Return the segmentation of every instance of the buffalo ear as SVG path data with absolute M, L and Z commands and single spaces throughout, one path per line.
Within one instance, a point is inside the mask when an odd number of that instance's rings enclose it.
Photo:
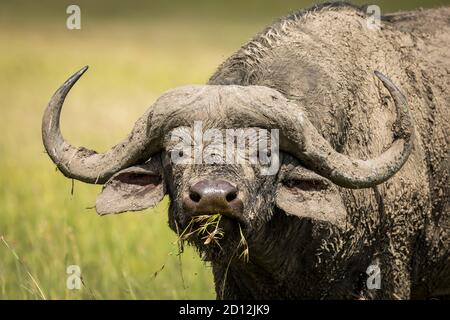
M 128 211 L 138 211 L 153 207 L 159 203 L 163 198 L 165 194 L 165 188 L 161 165 L 158 157 L 152 159 L 143 165 L 135 166 L 122 170 L 117 173 L 107 181 L 103 187 L 102 192 L 97 196 L 96 205 L 96 210 L 98 214 L 103 215 L 114 213 L 120 213 Z
M 276 194 L 276 205 L 289 215 L 294 215 L 303 218 L 308 218 L 313 220 L 332 224 L 338 227 L 343 228 L 346 222 L 346 209 L 343 203 L 338 187 L 328 180 L 301 166 L 297 160 L 288 158 L 281 166 L 280 171 Z

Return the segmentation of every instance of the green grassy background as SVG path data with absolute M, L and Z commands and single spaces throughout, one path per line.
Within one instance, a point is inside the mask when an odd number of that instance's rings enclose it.
M 0 126 L 0 299 L 136 299 L 214 299 L 211 269 L 198 258 L 192 249 L 187 248 L 180 260 L 177 254 L 176 236 L 167 227 L 167 198 L 154 209 L 143 212 L 100 217 L 92 210 L 99 187 L 75 182 L 73 196 L 71 192 L 71 181 L 60 175 L 44 152 L 40 131 L 41 116 L 50 96 L 67 77 L 87 63 L 92 67 L 69 95 L 62 117 L 62 127 L 65 137 L 73 143 L 104 151 L 121 139 L 130 131 L 134 122 L 163 91 L 181 84 L 204 83 L 217 65 L 254 34 L 280 16 L 309 5 L 313 1 L 161 1 L 0 1 Z M 449 1 L 408 1 L 372 1 L 380 6 L 383 12 L 444 4 Z M 73 291 L 66 289 L 66 268 L 70 265 L 80 265 L 85 287 Z M 82 30 L 66 30 L 67 4 L 80 4 L 82 17 Z

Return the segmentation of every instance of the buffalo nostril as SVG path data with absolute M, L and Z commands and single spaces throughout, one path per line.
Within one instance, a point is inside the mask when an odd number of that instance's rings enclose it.
M 194 191 L 191 191 L 189 194 L 189 198 L 193 201 L 197 203 L 200 201 L 201 197 L 202 196 L 198 193 Z
M 205 180 L 207 179 L 194 183 L 189 189 L 186 200 L 183 204 L 187 209 L 196 213 L 211 213 L 218 212 L 229 213 L 233 211 L 240 210 L 241 202 L 238 201 L 239 197 L 237 188 L 230 183 L 224 180 Z
M 231 202 L 237 198 L 237 191 L 233 191 L 229 193 L 226 196 L 226 198 L 227 202 Z

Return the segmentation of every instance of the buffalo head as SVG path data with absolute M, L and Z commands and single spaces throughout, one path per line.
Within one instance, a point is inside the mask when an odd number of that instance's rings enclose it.
M 196 217 L 219 215 L 221 228 L 225 237 L 216 250 L 206 250 L 209 242 L 200 233 L 189 238 L 202 251 L 211 253 L 205 258 L 212 259 L 223 252 L 233 252 L 239 240 L 239 232 L 251 238 L 272 218 L 275 207 L 289 214 L 324 218 L 339 220 L 335 212 L 344 210 L 335 186 L 350 188 L 365 188 L 374 186 L 392 177 L 403 166 L 411 151 L 411 122 L 405 99 L 393 83 L 380 73 L 375 72 L 395 101 L 397 116 L 395 139 L 390 147 L 377 157 L 365 160 L 353 159 L 336 151 L 311 123 L 302 107 L 275 90 L 264 86 L 236 86 L 194 85 L 181 87 L 165 92 L 137 122 L 128 137 L 105 153 L 100 153 L 81 147 L 75 147 L 65 141 L 61 133 L 59 121 L 63 102 L 70 89 L 87 69 L 87 66 L 73 75 L 59 88 L 51 99 L 43 117 L 42 130 L 43 142 L 49 156 L 66 177 L 94 184 L 105 184 L 97 200 L 97 212 L 102 214 L 141 210 L 154 206 L 167 194 L 170 198 L 169 225 L 181 235 Z M 238 153 L 234 162 L 225 162 L 228 130 L 234 130 L 234 138 L 229 141 L 233 147 L 243 134 L 248 146 L 266 144 L 268 151 L 266 155 L 269 165 L 277 164 L 268 175 L 267 167 L 251 160 L 249 152 Z M 196 149 L 195 124 L 201 122 L 203 131 L 209 129 L 215 138 L 202 136 L 203 144 L 200 150 Z M 199 151 L 204 158 L 207 147 L 209 162 L 189 162 Z M 191 141 L 188 145 L 194 147 L 191 151 L 180 146 L 180 140 Z M 269 139 L 264 138 L 268 132 L 277 132 Z

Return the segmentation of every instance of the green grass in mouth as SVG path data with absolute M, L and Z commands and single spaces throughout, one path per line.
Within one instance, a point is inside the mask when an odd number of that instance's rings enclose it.
M 217 213 L 212 215 L 200 215 L 192 217 L 190 221 L 183 231 L 179 237 L 178 241 L 184 241 L 190 238 L 191 236 L 196 235 L 200 236 L 206 246 L 207 245 L 214 243 L 220 247 L 219 240 L 224 237 L 224 233 L 223 229 L 219 226 L 222 216 L 220 213 Z
M 192 217 L 190 221 L 178 238 L 178 242 L 183 242 L 187 240 L 191 237 L 195 235 L 199 236 L 205 245 L 215 244 L 222 249 L 219 242 L 224 236 L 224 230 L 220 226 L 220 222 L 222 218 L 222 214 L 218 213 L 210 215 L 200 215 Z M 244 248 L 238 258 L 246 262 L 250 261 L 249 260 L 249 250 L 247 241 L 244 235 L 240 223 L 239 226 L 239 231 L 240 239 L 238 247 L 239 248 L 243 247 Z

